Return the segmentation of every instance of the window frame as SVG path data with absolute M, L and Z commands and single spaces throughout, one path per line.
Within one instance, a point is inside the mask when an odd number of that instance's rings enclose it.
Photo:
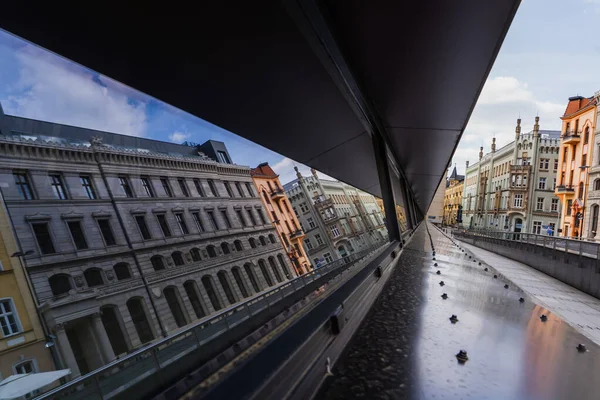
M 160 177 L 159 179 L 167 197 L 171 198 L 175 197 L 168 177 L 162 176 L 164 177 Z
M 155 216 L 164 238 L 168 238 L 173 236 L 173 234 L 168 222 L 166 215 L 166 213 L 156 213 Z M 164 226 L 161 222 L 161 218 L 164 218 Z
M 134 215 L 134 219 L 138 228 L 139 233 L 143 240 L 150 240 L 152 239 L 152 235 L 147 223 L 145 215 Z M 148 237 L 144 236 L 144 231 L 140 225 L 140 218 L 142 221 L 144 226 L 147 233 L 148 233 Z
M 31 180 L 27 171 L 12 171 L 13 178 L 15 182 L 19 196 L 23 200 L 33 200 L 38 199 L 31 183 Z M 22 181 L 17 179 L 18 177 L 23 178 Z M 24 190 L 25 187 L 28 190 Z
M 79 178 L 80 178 L 80 182 L 88 199 L 93 200 L 99 199 L 93 183 L 93 179 L 92 179 L 91 175 L 80 175 Z
M 177 178 L 177 181 L 181 191 L 184 197 L 191 197 L 191 194 L 187 185 L 186 180 L 186 179 L 182 177 L 178 177 L 180 178 Z
M 149 198 L 154 198 L 156 197 L 156 193 L 149 177 L 147 176 L 141 176 L 140 179 L 142 187 L 144 191 Z
M 71 220 L 66 220 L 65 222 L 73 243 L 76 249 L 80 251 L 87 250 L 89 249 L 89 246 L 84 230 L 81 225 L 82 221 L 78 219 L 73 219 Z M 81 248 L 78 246 L 77 241 L 75 237 L 71 228 L 71 224 L 72 224 L 74 223 L 78 224 L 81 235 L 81 239 L 82 239 L 85 246 L 85 247 Z
M 54 243 L 54 239 L 52 231 L 50 229 L 50 221 L 36 221 L 30 223 L 30 224 L 40 255 L 51 255 L 57 253 L 57 249 Z M 52 251 L 48 252 L 44 251 L 42 246 L 40 245 L 40 241 L 36 232 L 35 225 L 45 225 L 46 227 L 48 237 L 51 248 L 52 246 Z
M 57 172 L 53 172 L 48 175 L 50 180 L 50 184 L 55 197 L 59 200 L 68 200 L 69 196 L 62 174 Z
M 180 230 L 183 235 L 186 235 L 190 233 L 189 228 L 187 225 L 184 214 L 183 212 L 176 212 L 175 214 L 174 212 L 175 219 Z
M 202 197 L 206 197 L 206 194 L 202 186 L 201 180 L 197 178 L 195 178 L 194 180 L 193 178 L 194 185 L 199 196 Z
M 12 333 L 6 334 L 4 333 L 4 329 L 0 322 L 0 329 L 3 338 L 9 337 L 23 333 L 23 329 L 13 297 L 4 297 L 0 299 L 0 319 L 6 318 L 6 325 Z M 12 316 L 14 320 L 14 325 L 16 325 L 17 331 L 13 332 L 10 322 L 8 319 L 8 315 Z M 7 304 L 11 309 L 8 313 L 3 304 Z
M 125 194 L 126 198 L 135 198 L 135 196 L 129 177 L 125 175 L 118 175 L 119 182 L 122 192 Z
M 96 218 L 96 223 L 99 229 L 101 237 L 106 248 L 107 247 L 115 246 L 118 244 L 114 232 L 114 228 L 113 230 L 112 225 L 110 222 L 110 218 Z M 110 232 L 112 239 L 115 242 L 112 244 L 108 244 L 108 243 L 103 230 L 100 223 L 102 221 L 106 221 L 107 227 Z
M 207 183 L 213 197 L 220 197 L 220 195 L 217 188 L 214 180 L 212 179 L 207 179 Z

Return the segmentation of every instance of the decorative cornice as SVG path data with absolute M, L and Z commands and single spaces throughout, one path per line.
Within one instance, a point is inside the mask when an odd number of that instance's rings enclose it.
M 71 212 L 61 214 L 61 218 L 65 220 L 72 219 L 83 219 L 84 215 L 85 214 L 79 213 L 77 213 L 73 211 L 69 211 Z
M 25 220 L 28 221 L 47 221 L 51 219 L 51 215 L 47 214 L 42 214 L 38 212 L 38 213 L 35 214 L 25 215 Z

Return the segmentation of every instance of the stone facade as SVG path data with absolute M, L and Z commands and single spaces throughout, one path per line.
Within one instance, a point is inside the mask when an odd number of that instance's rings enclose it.
M 72 377 L 91 371 L 144 344 L 173 332 L 295 276 L 286 253 L 253 185 L 249 167 L 214 161 L 192 148 L 140 139 L 135 147 L 122 147 L 131 137 L 80 129 L 72 141 L 66 133 L 72 128 L 2 115 L 4 129 L 0 138 L 0 182 L 6 205 L 22 250 L 34 252 L 24 258 L 44 318 L 51 332 L 55 334 L 63 365 L 72 369 Z M 80 142 L 82 131 L 88 131 L 89 143 Z M 163 146 L 169 153 L 157 152 Z M 33 129 L 44 126 L 44 132 Z M 55 133 L 61 137 L 46 136 Z
M 314 266 L 318 266 L 342 258 L 348 254 L 382 244 L 387 240 L 387 231 L 384 224 L 383 215 L 375 197 L 342 182 L 320 179 L 313 168 L 311 177 L 303 177 L 296 168 L 298 179 L 283 186 L 305 233 L 304 244 L 306 251 Z
M 589 171 L 587 195 L 586 203 L 587 207 L 585 213 L 584 226 L 587 227 L 586 232 L 587 238 L 591 240 L 596 240 L 600 239 L 600 235 L 598 231 L 598 223 L 600 211 L 600 110 L 596 106 L 595 124 L 593 146 L 591 150 L 592 156 L 588 164 L 590 166 Z M 600 91 L 595 94 L 596 99 L 600 99 Z
M 539 120 L 537 116 L 533 131 L 521 135 L 521 120 L 518 119 L 515 134 L 515 140 L 497 151 L 494 138 L 491 152 L 484 155 L 482 146 L 479 155 L 479 161 L 471 166 L 467 165 L 463 195 L 463 227 L 516 232 L 526 232 L 547 235 L 554 235 L 558 219 L 558 199 L 554 195 L 555 179 L 558 166 L 559 131 L 539 130 Z

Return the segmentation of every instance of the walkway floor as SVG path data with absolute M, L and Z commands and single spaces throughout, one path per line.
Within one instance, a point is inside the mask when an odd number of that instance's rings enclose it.
M 487 399 L 502 400 L 599 399 L 600 388 L 600 346 L 577 331 L 556 314 L 548 310 L 546 304 L 528 295 L 505 276 L 513 276 L 515 281 L 533 279 L 523 271 L 510 275 L 508 263 L 490 258 L 503 272 L 496 272 L 491 266 L 472 259 L 434 227 L 422 224 L 404 250 L 382 293 L 361 325 L 340 360 L 334 365 L 332 377 L 328 378 L 317 399 Z M 536 280 L 524 284 L 533 297 L 536 293 L 560 301 L 559 308 L 571 303 L 559 299 L 572 295 L 567 291 L 552 292 L 548 289 L 535 289 Z M 459 364 L 455 356 L 461 349 L 467 351 L 469 359 L 465 364 Z M 576 347 L 581 342 L 587 347 L 588 352 L 577 352 Z M 434 261 L 427 227 L 431 235 L 436 252 Z M 454 324 L 448 320 L 455 313 L 459 321 Z M 540 320 L 541 315 L 548 315 L 546 323 Z M 441 296 L 444 292 L 449 296 L 445 301 Z
M 466 243 L 460 242 L 461 246 L 493 268 L 509 280 L 515 283 L 529 295 L 534 297 L 534 301 L 548 309 L 600 346 L 600 300 L 543 273 L 529 266 Z

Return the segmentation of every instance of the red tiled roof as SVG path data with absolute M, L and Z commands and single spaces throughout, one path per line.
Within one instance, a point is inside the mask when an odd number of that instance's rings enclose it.
M 277 177 L 278 176 L 269 165 L 268 163 L 261 163 L 255 168 L 251 169 L 251 175 L 254 176 Z
M 564 113 L 563 118 L 572 115 L 585 108 L 592 105 L 596 105 L 596 101 L 594 97 L 587 98 L 579 96 L 569 98 L 569 102 Z

